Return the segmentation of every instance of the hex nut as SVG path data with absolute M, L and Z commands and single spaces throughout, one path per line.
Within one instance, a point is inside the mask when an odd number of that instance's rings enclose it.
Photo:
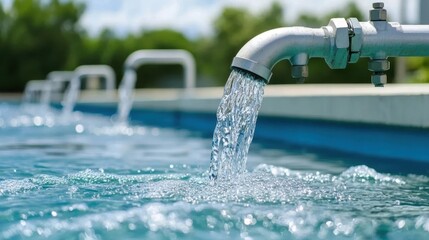
M 330 21 L 327 27 L 331 27 L 332 31 L 331 32 L 331 36 L 333 44 L 331 53 L 332 53 L 330 57 L 326 59 L 328 66 L 333 69 L 344 69 L 347 65 L 348 61 L 349 49 L 349 28 L 347 22 L 344 18 L 334 18 L 330 20 Z
M 293 65 L 291 71 L 292 78 L 307 78 L 308 76 L 308 66 L 306 65 Z
M 374 2 L 372 6 L 373 6 L 374 9 L 380 9 L 384 8 L 384 2 Z
M 375 74 L 371 75 L 371 82 L 372 82 L 374 86 L 379 87 L 383 87 L 387 82 L 387 75 L 385 74 Z
M 382 72 L 386 71 L 390 69 L 390 63 L 389 61 L 384 59 L 385 60 L 373 60 L 369 61 L 368 66 L 368 70 L 372 71 L 373 72 Z
M 372 9 L 374 10 L 370 10 L 370 20 L 373 21 L 386 21 L 387 19 L 387 10 L 385 9 Z

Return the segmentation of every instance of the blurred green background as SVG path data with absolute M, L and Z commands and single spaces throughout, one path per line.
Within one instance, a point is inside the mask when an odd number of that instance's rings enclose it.
M 367 20 L 367 13 L 361 11 L 354 3 L 350 3 L 342 9 L 337 9 L 323 16 L 316 16 L 306 13 L 301 15 L 293 22 L 285 22 L 282 7 L 279 3 L 274 3 L 266 9 L 256 14 L 248 10 L 235 7 L 227 7 L 222 10 L 213 23 L 213 35 L 190 39 L 181 32 L 171 29 L 162 29 L 142 30 L 137 33 L 129 33 L 125 35 L 117 35 L 112 29 L 105 29 L 95 36 L 88 34 L 78 22 L 87 7 L 82 2 L 58 0 L 15 0 L 7 11 L 0 3 L 0 92 L 21 92 L 27 81 L 34 79 L 45 79 L 48 73 L 55 70 L 74 70 L 78 65 L 91 64 L 108 64 L 114 68 L 119 83 L 123 73 L 123 65 L 127 56 L 135 50 L 144 49 L 186 49 L 194 55 L 197 65 L 199 85 L 223 86 L 230 72 L 230 63 L 240 48 L 252 37 L 264 31 L 278 27 L 298 25 L 312 27 L 318 27 L 326 25 L 331 17 L 356 17 L 362 21 Z M 363 59 L 355 64 L 350 64 L 345 70 L 330 70 L 322 59 L 312 59 L 309 64 L 310 76 L 307 83 L 370 83 L 370 73 L 367 69 L 367 60 Z M 182 71 L 180 66 L 164 66 L 149 65 L 139 69 L 137 87 L 180 87 L 182 81 L 170 82 L 169 78 L 178 76 Z M 429 58 L 411 58 L 406 61 L 408 72 L 406 82 L 429 82 Z M 290 64 L 284 60 L 275 67 L 271 84 L 293 83 L 290 73 Z M 389 72 L 389 81 L 394 79 L 395 59 L 390 59 L 392 68 Z

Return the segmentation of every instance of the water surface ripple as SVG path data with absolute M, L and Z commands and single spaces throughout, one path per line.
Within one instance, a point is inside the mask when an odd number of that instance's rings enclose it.
M 342 160 L 345 156 L 321 155 L 314 153 L 303 154 L 284 149 L 256 146 L 248 155 L 248 170 L 230 179 L 220 177 L 214 185 L 209 177 L 210 140 L 193 132 L 144 126 L 120 126 L 113 124 L 109 118 L 75 113 L 73 118 L 66 121 L 57 118 L 54 109 L 49 121 L 43 116 L 38 116 L 36 111 L 31 113 L 10 105 L 0 105 L 0 140 L 2 144 L 0 148 L 0 239 L 254 239 L 426 239 L 429 235 L 429 177 L 424 175 L 388 173 L 365 165 L 346 165 Z M 407 170 L 407 163 L 401 167 Z

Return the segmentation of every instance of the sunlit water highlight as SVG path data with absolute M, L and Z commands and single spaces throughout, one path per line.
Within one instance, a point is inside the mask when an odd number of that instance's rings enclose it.
M 217 124 L 214 131 L 212 145 L 211 159 L 209 173 L 211 179 L 228 179 L 246 171 L 247 155 L 253 136 L 258 113 L 260 108 L 263 96 L 263 88 L 265 84 L 263 80 L 241 70 L 234 69 L 231 74 L 225 86 L 224 93 L 217 111 Z
M 188 131 L 142 126 L 117 126 L 107 117 L 76 113 L 67 121 L 60 118 L 58 112 L 51 109 L 48 115 L 40 115 L 40 111 L 20 108 L 0 103 L 0 239 L 426 239 L 429 234 L 429 177 L 423 175 L 382 173 L 370 167 L 362 165 L 351 166 L 340 156 L 323 156 L 312 153 L 303 153 L 273 148 L 256 143 L 250 151 L 246 172 L 239 174 L 232 179 L 220 179 L 212 186 L 207 169 L 211 148 L 209 139 Z M 408 164 L 403 164 L 402 168 L 406 171 Z

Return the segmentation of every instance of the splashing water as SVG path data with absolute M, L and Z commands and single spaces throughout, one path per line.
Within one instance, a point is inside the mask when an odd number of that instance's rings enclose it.
M 134 88 L 136 80 L 136 73 L 134 70 L 128 69 L 125 72 L 119 92 L 120 101 L 119 103 L 117 112 L 118 116 L 118 122 L 121 123 L 126 123 L 133 103 L 133 100 L 132 91 Z
M 265 85 L 264 81 L 256 76 L 238 69 L 234 69 L 231 74 L 226 84 L 224 91 L 224 95 L 219 106 L 217 113 L 217 124 L 213 135 L 211 159 L 209 173 L 210 179 L 228 179 L 232 176 L 244 172 L 246 167 L 247 155 L 254 131 L 258 113 L 260 108 L 263 96 L 263 88 Z
M 80 86 L 80 79 L 78 78 L 73 78 L 70 83 L 69 87 L 66 91 L 65 97 L 62 103 L 63 107 L 62 114 L 64 118 L 69 118 L 73 112 L 73 110 L 77 101 L 79 96 Z
M 364 159 L 349 158 L 343 155 L 320 154 L 292 150 L 284 144 L 280 148 L 265 146 L 255 148 L 247 164 L 248 171 L 234 177 L 233 181 L 217 181 L 215 185 L 209 179 L 206 167 L 209 163 L 207 156 L 211 150 L 210 144 L 199 133 L 182 130 L 133 125 L 118 127 L 112 124 L 110 117 L 73 113 L 76 117 L 63 124 L 60 120 L 58 111 L 53 110 L 49 118 L 28 113 L 18 105 L 0 104 L 0 239 L 218 239 L 392 239 L 427 239 L 429 232 L 429 178 L 427 173 L 428 165 L 397 161 L 391 165 L 379 163 L 377 169 L 359 164 L 368 160 Z M 417 165 L 425 175 L 409 174 Z M 393 167 L 394 172 L 385 172 Z

